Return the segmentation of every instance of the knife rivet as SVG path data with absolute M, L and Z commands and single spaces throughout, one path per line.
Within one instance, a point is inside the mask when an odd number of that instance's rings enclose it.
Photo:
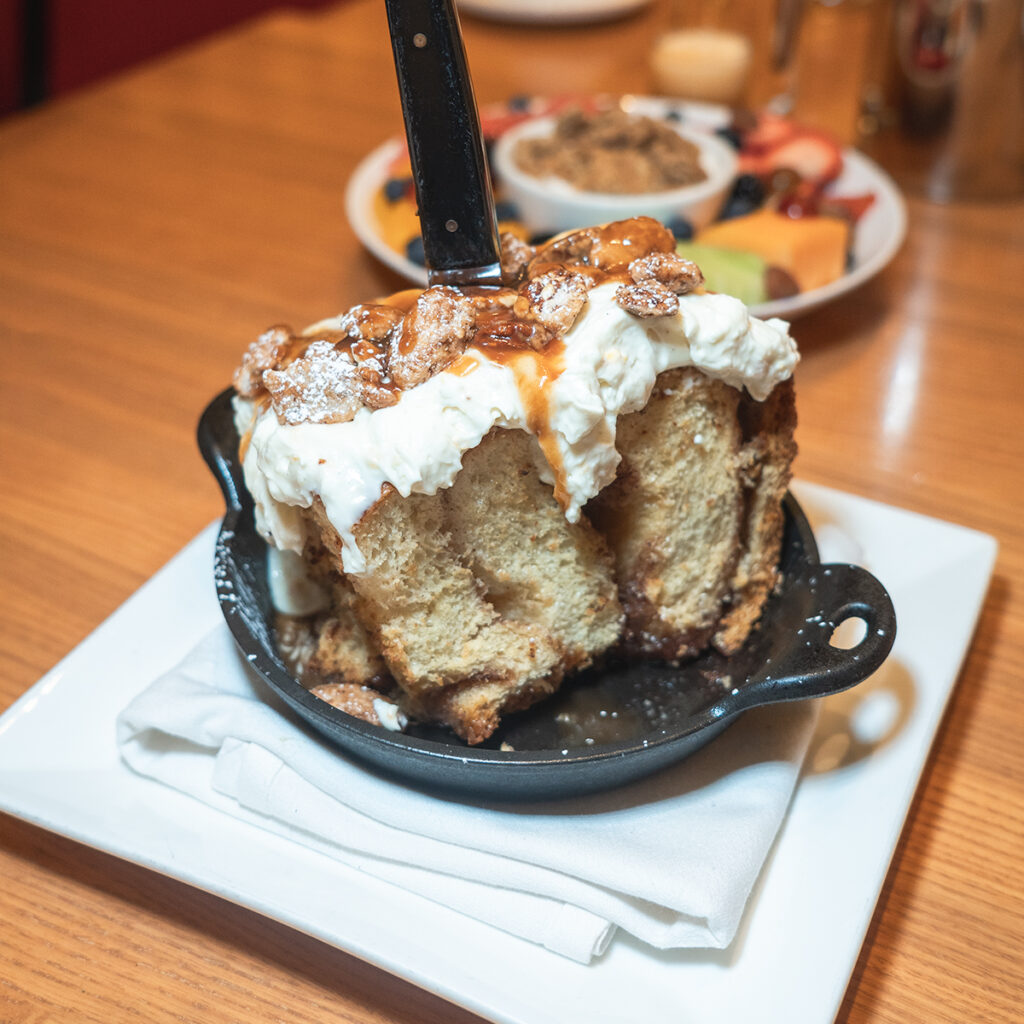
M 458 230 L 458 225 L 457 221 L 453 219 L 450 219 L 445 222 L 445 227 L 448 232 L 453 233 Z
M 420 32 L 415 34 L 413 37 L 413 43 L 416 48 L 424 48 L 427 44 L 427 38 L 425 34 Z

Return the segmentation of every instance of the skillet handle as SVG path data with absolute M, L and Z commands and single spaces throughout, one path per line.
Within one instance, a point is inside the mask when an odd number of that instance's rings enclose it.
M 892 601 L 882 584 L 867 570 L 851 564 L 829 564 L 811 567 L 800 582 L 811 590 L 816 613 L 801 625 L 799 642 L 781 664 L 768 666 L 772 672 L 741 691 L 743 708 L 775 702 L 818 697 L 842 691 L 864 680 L 882 664 L 891 650 L 896 636 L 896 617 Z M 863 639 L 855 646 L 846 650 L 832 646 L 830 640 L 836 627 L 851 617 L 863 620 L 866 627 Z
M 228 512 L 240 513 L 245 503 L 251 501 L 244 485 L 240 461 L 236 455 L 239 441 L 235 427 L 232 400 L 234 393 L 233 388 L 228 388 L 214 399 L 203 412 L 197 428 L 197 441 L 202 455 L 220 486 Z

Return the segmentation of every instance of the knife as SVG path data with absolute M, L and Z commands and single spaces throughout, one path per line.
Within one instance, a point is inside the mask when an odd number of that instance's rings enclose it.
M 500 252 L 495 211 L 480 123 L 454 0 L 385 0 L 417 200 L 429 285 L 496 285 L 500 283 Z

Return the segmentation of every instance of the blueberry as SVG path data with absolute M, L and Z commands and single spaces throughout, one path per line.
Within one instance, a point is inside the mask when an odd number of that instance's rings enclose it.
M 410 239 L 406 246 L 406 257 L 412 262 L 420 266 L 425 266 L 425 254 L 424 245 L 421 237 L 418 235 Z
M 386 199 L 390 202 L 395 202 L 405 197 L 412 186 L 413 182 L 410 176 L 398 178 L 390 178 L 385 182 L 384 191 Z
M 666 120 L 674 122 L 682 122 L 684 118 L 683 112 L 677 108 L 672 107 L 666 112 L 664 116 Z
M 763 204 L 765 197 L 764 188 L 759 178 L 750 174 L 743 174 L 738 176 L 720 214 L 718 219 L 725 220 L 745 215 L 753 212 Z
M 847 251 L 845 261 L 845 272 L 850 273 L 856 268 L 856 260 L 854 251 L 851 249 Z
M 739 131 L 731 125 L 720 127 L 714 133 L 738 151 L 742 146 L 742 137 Z
M 507 103 L 508 108 L 513 111 L 527 111 L 531 103 L 531 96 L 519 94 L 510 98 Z
M 759 204 L 765 200 L 765 190 L 760 178 L 755 175 L 747 173 L 739 175 L 733 185 L 732 195 L 736 197 L 742 197 Z
M 518 208 L 515 203 L 509 200 L 499 200 L 495 202 L 495 213 L 498 220 L 502 221 L 517 220 L 519 216 Z
M 758 209 L 758 204 L 753 203 L 749 200 L 742 197 L 730 197 L 726 202 L 718 216 L 718 220 L 728 220 L 747 215 Z
M 669 221 L 666 226 L 672 231 L 677 241 L 687 241 L 692 239 L 694 235 L 694 231 L 692 223 L 684 217 L 680 216 L 676 216 Z

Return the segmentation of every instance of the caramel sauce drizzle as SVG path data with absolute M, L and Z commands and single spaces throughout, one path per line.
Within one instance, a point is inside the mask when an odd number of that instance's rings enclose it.
M 474 356 L 470 354 L 463 354 L 446 368 L 445 372 L 451 373 L 455 376 L 462 378 L 466 377 L 479 368 L 480 364 L 479 360 Z
M 531 315 L 529 299 L 513 287 L 464 287 L 460 290 L 474 301 L 475 317 L 469 345 L 484 351 L 489 359 L 512 370 L 526 415 L 528 429 L 534 434 L 555 476 L 555 496 L 564 509 L 569 504 L 564 465 L 551 424 L 551 387 L 565 368 L 565 339 Z M 628 265 L 636 258 L 654 252 L 674 252 L 675 239 L 665 227 L 651 218 L 641 217 L 563 233 L 538 248 L 525 271 L 528 280 L 556 267 L 568 267 L 589 279 L 591 287 L 612 281 L 629 282 Z M 398 394 L 401 390 L 381 369 L 386 365 L 385 350 L 370 340 L 354 338 L 342 330 L 327 328 L 292 338 L 287 356 L 277 366 L 282 369 L 302 357 L 313 342 L 322 340 L 349 352 L 367 384 Z M 367 318 L 410 313 L 422 291 L 412 288 L 396 292 L 360 309 Z M 479 358 L 463 352 L 444 371 L 464 378 L 480 366 Z M 408 354 L 416 342 L 405 315 L 398 323 L 398 350 Z M 251 428 L 240 441 L 239 456 L 243 460 L 251 439 Z M 261 413 L 271 401 L 265 392 L 257 402 Z
M 554 496 L 565 509 L 569 502 L 564 465 L 551 424 L 551 387 L 565 368 L 565 343 L 561 336 L 554 335 L 535 320 L 519 315 L 507 294 L 495 292 L 492 300 L 477 294 L 478 310 L 472 344 L 483 351 L 490 360 L 511 370 L 526 414 L 527 426 L 537 439 L 543 453 L 555 477 Z M 480 363 L 471 356 L 464 355 L 448 369 L 462 376 L 472 371 Z
M 565 368 L 565 342 L 559 337 L 540 352 L 528 350 L 510 350 L 507 357 L 497 359 L 510 367 L 514 373 L 518 390 L 527 414 L 527 425 L 537 439 L 543 453 L 555 476 L 554 496 L 564 510 L 570 504 L 564 464 L 551 423 L 550 406 L 550 387 Z
M 551 387 L 565 368 L 565 341 L 528 315 L 528 305 L 514 288 L 489 289 L 465 288 L 464 292 L 473 298 L 477 309 L 472 345 L 483 350 L 491 360 L 512 370 L 526 414 L 528 429 L 533 433 L 555 477 L 554 496 L 564 510 L 569 505 L 565 465 L 551 423 Z M 636 257 L 652 252 L 674 250 L 674 238 L 661 224 L 646 217 L 566 233 L 541 247 L 528 269 L 530 278 L 557 266 L 568 266 L 591 279 L 591 287 L 611 281 L 628 282 L 628 266 Z M 476 361 L 464 355 L 447 369 L 463 377 L 477 367 Z

